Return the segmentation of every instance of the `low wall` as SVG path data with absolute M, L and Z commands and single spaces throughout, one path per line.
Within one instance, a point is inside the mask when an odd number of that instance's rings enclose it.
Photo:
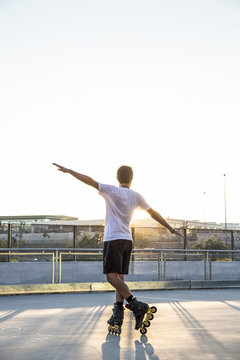
M 52 262 L 34 262 L 8 262 L 0 263 L 0 285 L 29 284 L 50 284 L 52 281 Z M 76 283 L 99 282 L 105 282 L 105 277 L 102 273 L 102 261 L 77 261 L 75 262 L 62 262 L 62 283 Z M 189 280 L 204 281 L 204 269 L 205 263 L 202 261 L 166 261 L 166 280 Z M 160 270 L 158 261 L 135 261 L 130 263 L 130 268 L 129 275 L 125 276 L 127 281 L 155 281 L 159 280 Z M 211 263 L 211 280 L 240 280 L 240 267 L 238 261 L 217 261 Z M 56 274 L 55 279 L 58 283 L 58 274 Z
M 4 262 L 0 264 L 0 285 L 15 284 L 30 284 L 51 283 L 52 281 L 52 262 L 17 262 L 19 263 L 11 262 Z
M 101 292 L 116 291 L 109 283 L 104 282 L 93 282 L 91 283 L 78 283 L 48 284 L 16 285 L 0 285 L 0 296 L 28 294 L 38 294 L 73 293 L 82 293 Z M 192 289 L 196 290 L 205 289 L 219 289 L 240 288 L 240 281 L 198 281 L 194 280 L 190 281 L 185 280 L 183 281 L 155 281 L 153 282 L 149 281 L 143 282 L 127 282 L 128 287 L 131 291 L 156 290 L 188 290 Z

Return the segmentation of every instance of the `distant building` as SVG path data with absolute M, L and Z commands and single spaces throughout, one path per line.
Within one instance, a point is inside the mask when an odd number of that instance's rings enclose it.
M 26 215 L 22 216 L 0 216 L 0 224 L 12 224 L 41 225 L 58 225 L 65 226 L 63 225 L 74 226 L 104 226 L 106 220 L 102 219 L 80 220 L 76 217 L 72 217 L 63 215 Z M 177 228 L 200 229 L 225 229 L 225 223 L 207 222 L 202 222 L 198 220 L 185 220 L 169 218 L 166 218 L 167 221 L 172 227 Z M 131 227 L 144 227 L 148 228 L 155 227 L 162 227 L 161 225 L 151 218 L 147 218 L 143 219 L 133 219 L 131 223 Z M 240 223 L 227 223 L 227 230 L 240 230 Z
M 64 221 L 77 221 L 78 219 L 79 218 L 62 215 L 24 215 L 22 216 L 0 216 L 0 225 L 5 223 L 10 224 L 30 224 L 36 222 L 41 222 Z
M 207 222 L 202 222 L 198 220 L 185 220 L 169 218 L 170 217 L 164 219 L 173 227 L 176 228 L 201 229 L 217 229 L 215 230 L 225 229 L 225 223 Z M 151 218 L 148 218 L 144 219 L 133 219 L 132 222 L 132 226 L 135 227 L 162 227 L 161 225 Z M 227 225 L 227 229 L 230 230 L 240 230 L 240 224 L 238 223 L 228 223 Z

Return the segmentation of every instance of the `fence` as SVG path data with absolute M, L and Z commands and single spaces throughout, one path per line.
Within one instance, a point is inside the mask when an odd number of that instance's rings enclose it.
M 102 249 L 50 248 L 20 248 L 16 249 L 8 248 L 2 248 L 0 254 L 2 259 L 7 257 L 9 262 L 0 262 L 0 285 L 15 284 L 54 283 L 95 282 L 100 282 L 105 281 L 105 277 L 102 273 Z M 240 269 L 239 265 L 240 257 L 240 250 L 196 250 L 164 249 L 160 250 L 154 249 L 134 249 L 132 255 L 130 266 L 130 272 L 128 276 L 128 281 L 157 281 L 180 280 L 240 280 Z
M 102 248 L 104 230 L 103 226 L 58 225 L 50 224 L 9 224 L 5 223 L 0 225 L 0 248 L 82 248 Z M 240 250 L 240 230 L 234 230 L 213 229 L 191 228 L 185 228 L 179 229 L 184 235 L 184 240 L 173 234 L 164 228 L 159 227 L 132 227 L 131 229 L 134 242 L 134 247 L 138 249 L 150 248 L 159 249 L 190 249 L 195 247 L 198 243 L 211 239 L 222 244 L 226 249 L 233 250 Z

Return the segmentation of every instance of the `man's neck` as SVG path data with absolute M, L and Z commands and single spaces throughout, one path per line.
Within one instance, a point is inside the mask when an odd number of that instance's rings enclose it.
M 130 184 L 124 183 L 123 183 L 119 185 L 119 187 L 128 188 L 129 189 L 130 188 Z

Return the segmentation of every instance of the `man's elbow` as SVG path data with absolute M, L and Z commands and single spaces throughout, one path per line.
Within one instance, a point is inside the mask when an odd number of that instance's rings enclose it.
M 147 213 L 153 218 L 155 218 L 157 213 L 154 209 L 150 208 L 151 209 L 147 210 Z

